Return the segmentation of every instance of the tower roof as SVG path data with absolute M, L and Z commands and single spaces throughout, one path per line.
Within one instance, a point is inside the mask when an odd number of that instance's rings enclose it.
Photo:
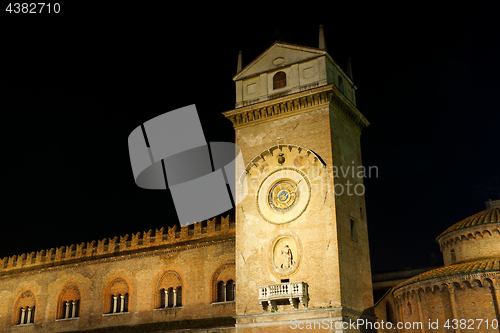
M 492 223 L 500 223 L 500 208 L 490 208 L 475 214 L 453 225 L 447 229 L 436 238 L 436 241 L 439 241 L 440 238 L 447 234 L 458 230 L 476 226 L 481 225 Z

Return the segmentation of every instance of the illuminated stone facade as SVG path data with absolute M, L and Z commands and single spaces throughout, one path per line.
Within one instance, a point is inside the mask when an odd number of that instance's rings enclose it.
M 20 256 L 5 258 L 0 266 L 0 332 L 63 332 L 113 326 L 124 326 L 158 322 L 230 317 L 236 314 L 233 289 L 236 281 L 234 254 L 234 221 L 228 217 L 212 219 L 179 229 L 160 230 L 69 246 Z
M 235 218 L 214 219 L 179 229 L 160 230 L 5 258 L 0 268 L 0 330 L 7 332 L 61 332 L 115 326 L 203 319 L 233 319 L 231 327 L 212 328 L 210 332 L 289 332 L 291 319 L 301 323 L 325 320 L 342 324 L 362 318 L 370 319 L 373 302 L 367 224 L 365 210 L 363 175 L 349 170 L 361 167 L 360 134 L 369 123 L 356 108 L 354 82 L 323 49 L 276 42 L 236 75 L 236 109 L 222 113 L 233 123 L 236 133 L 236 143 L 241 149 L 245 164 L 237 170 L 237 202 Z M 338 177 L 339 167 L 347 171 L 344 177 Z

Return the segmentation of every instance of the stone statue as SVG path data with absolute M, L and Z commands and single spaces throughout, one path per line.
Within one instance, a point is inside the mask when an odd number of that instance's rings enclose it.
M 288 245 L 284 245 L 286 246 L 282 249 L 281 254 L 283 261 L 283 265 L 282 263 L 281 268 L 286 269 L 288 269 L 292 267 L 293 263 L 293 255 L 291 250 Z

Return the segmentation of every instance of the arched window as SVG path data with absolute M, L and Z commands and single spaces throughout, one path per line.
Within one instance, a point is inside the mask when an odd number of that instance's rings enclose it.
M 17 311 L 14 314 L 14 323 L 18 325 L 26 325 L 33 324 L 35 315 L 36 305 L 36 300 L 34 295 L 31 291 L 27 290 L 21 294 L 16 303 L 16 307 Z
M 174 305 L 174 289 L 172 288 L 168 288 L 167 290 L 168 294 L 166 296 L 166 301 L 167 307 L 173 307 Z
M 178 307 L 182 306 L 182 280 L 180 276 L 177 272 L 173 270 L 169 270 L 161 277 L 158 283 L 158 292 L 156 300 L 156 308 Z
M 227 283 L 226 288 L 226 301 L 234 301 L 235 299 L 235 284 L 233 280 L 229 280 Z
M 223 281 L 219 281 L 217 285 L 217 302 L 224 302 L 225 300 L 225 285 Z
M 181 305 L 182 307 L 182 287 L 179 286 L 177 289 L 176 295 L 177 299 L 176 302 L 176 306 L 180 307 Z
M 220 265 L 214 272 L 211 278 L 210 284 L 211 286 L 211 299 L 212 303 L 224 302 L 229 301 L 234 301 L 235 295 L 235 263 L 231 260 Z
M 62 292 L 59 299 L 57 315 L 57 319 L 66 319 L 75 318 L 79 317 L 80 299 L 80 293 L 77 286 L 71 284 L 65 287 Z
M 222 281 L 217 282 L 217 302 L 225 302 L 234 301 L 235 299 L 235 284 L 233 280 L 229 280 L 226 284 Z
M 119 313 L 128 312 L 129 308 L 129 288 L 127 282 L 122 278 L 117 278 L 107 285 L 104 300 L 105 304 L 104 308 L 107 313 Z
M 345 94 L 345 90 L 343 80 L 341 76 L 339 74 L 338 79 L 338 86 L 340 91 L 344 94 Z
M 277 89 L 281 88 L 286 87 L 286 73 L 285 73 L 281 71 L 279 72 L 277 72 L 273 77 L 273 89 Z

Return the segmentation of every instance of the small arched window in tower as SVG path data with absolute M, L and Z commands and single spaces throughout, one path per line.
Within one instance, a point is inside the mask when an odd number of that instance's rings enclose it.
M 454 249 L 451 249 L 451 263 L 455 263 L 456 261 L 456 254 Z
M 226 286 L 226 301 L 234 301 L 235 299 L 235 284 L 233 280 L 229 280 Z
M 279 72 L 277 72 L 273 77 L 273 89 L 277 89 L 281 88 L 286 87 L 286 73 L 281 71 Z
M 340 91 L 344 94 L 345 94 L 345 92 L 344 83 L 342 78 L 339 74 L 338 79 L 338 87 Z

